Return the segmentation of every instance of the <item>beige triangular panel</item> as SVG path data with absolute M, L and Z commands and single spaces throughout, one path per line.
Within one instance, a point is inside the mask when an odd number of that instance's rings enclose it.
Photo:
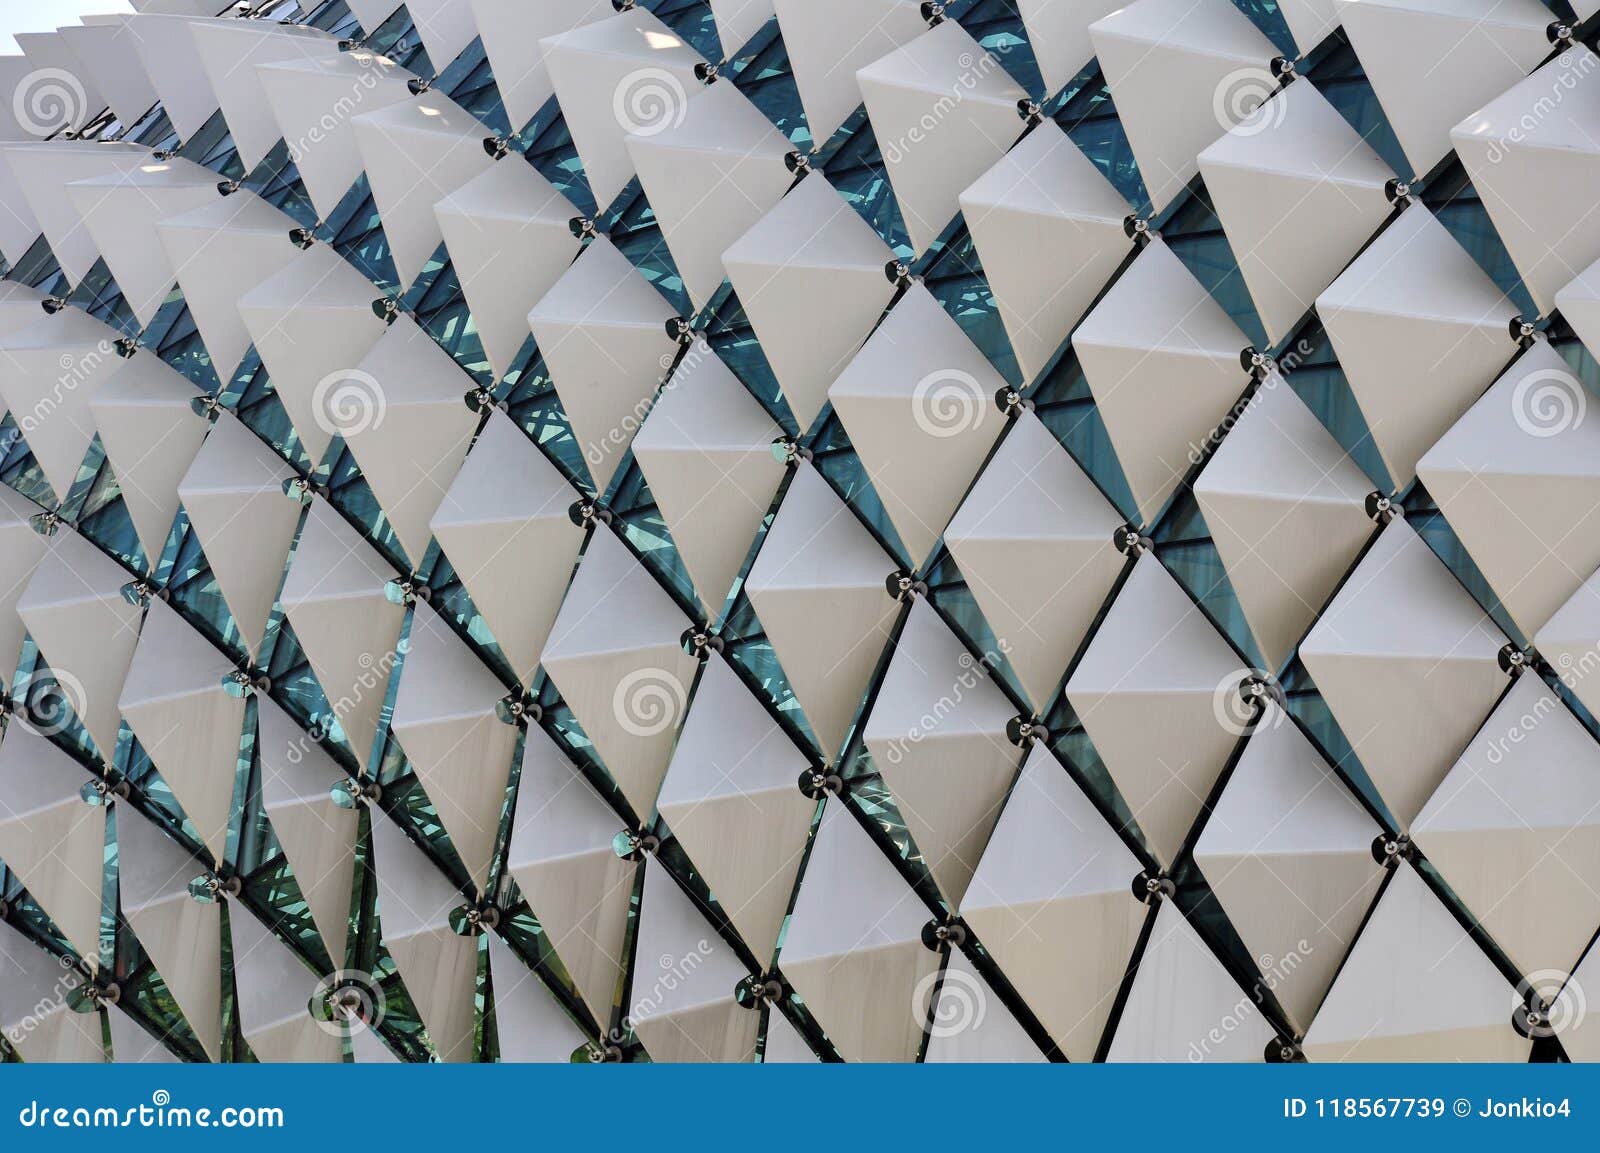
M 1268 704 L 1195 848 L 1195 861 L 1262 974 L 1262 978 L 1299 1032 L 1305 1032 L 1351 944 L 1383 876 L 1371 849 L 1382 830 L 1347 791 L 1308 740 L 1276 704 Z
M 193 162 L 177 157 L 161 160 L 151 157 L 148 163 L 70 184 L 65 188 L 140 326 L 149 326 L 175 283 L 175 271 L 155 226 L 164 218 L 182 215 L 215 202 L 219 197 L 217 175 Z
M 555 285 L 581 248 L 568 225 L 578 213 L 571 203 L 530 164 L 510 155 L 433 204 L 434 214 L 496 380 L 506 375 L 529 336 L 528 312 Z
M 329 246 L 319 244 L 297 255 L 284 269 L 238 299 L 238 310 L 270 376 L 271 382 L 310 458 L 319 463 L 339 429 L 333 417 L 342 410 L 341 392 L 359 400 L 363 378 L 355 371 L 386 330 L 371 308 L 378 291 L 366 278 Z
M 221 1059 L 221 902 L 195 900 L 189 893 L 190 880 L 206 875 L 204 868 L 129 803 L 116 806 L 119 902 L 122 913 L 149 957 L 207 1056 L 213 1061 Z
M 1123 229 L 1130 206 L 1054 120 L 1045 120 L 960 195 L 961 209 L 1024 377 L 1030 381 L 1040 374 L 1134 247 Z
M 65 525 L 57 531 L 17 603 L 15 610 L 55 675 L 66 700 L 92 738 L 104 764 L 112 764 L 120 726 L 117 702 L 138 641 L 142 610 L 123 599 L 120 591 L 134 576 Z
M 699 909 L 660 863 L 647 858 L 634 960 L 630 1007 L 626 1017 L 652 1060 L 660 1062 L 747 1062 L 753 1059 L 760 1018 L 759 1006 L 742 1006 L 734 997 L 739 982 L 750 974 L 731 947 L 716 934 Z
M 331 214 L 362 171 L 352 111 L 358 107 L 364 114 L 412 99 L 408 86 L 411 74 L 383 56 L 369 50 L 359 49 L 329 57 L 279 61 L 256 65 L 257 77 L 308 195 L 322 218 Z
M 191 400 L 200 395 L 193 383 L 173 369 L 153 352 L 141 352 L 130 359 L 89 402 L 102 446 L 114 472 L 131 520 L 152 570 L 161 557 L 181 502 L 177 489 L 208 434 L 209 422 L 193 410 Z
M 1162 1063 L 1260 1062 L 1274 1033 L 1253 996 L 1238 985 L 1176 905 L 1170 901 L 1162 901 L 1107 1053 L 1108 1062 Z
M 1301 645 L 1300 658 L 1393 816 L 1405 827 L 1413 819 L 1466 746 L 1508 683 L 1497 661 L 1506 639 L 1412 528 L 1401 519 L 1387 526 Z
M 466 902 L 427 857 L 385 812 L 372 812 L 372 856 L 378 891 L 377 905 L 383 939 L 440 1061 L 471 1062 L 476 1056 L 474 995 L 478 965 L 478 938 L 458 935 L 450 925 L 450 913 Z
M 414 568 L 420 566 L 432 536 L 429 525 L 466 456 L 479 419 L 463 402 L 472 380 L 417 322 L 402 314 L 361 361 L 358 375 L 351 379 L 355 403 L 341 410 L 336 392 L 328 398 L 336 423 Z
M 693 581 L 709 621 L 718 618 L 784 476 L 784 465 L 774 456 L 772 444 L 784 433 L 708 344 L 698 342 L 678 365 L 633 443 L 634 453 L 673 540 Z
M 326 950 L 336 969 L 344 963 L 351 911 L 358 812 L 335 804 L 330 793 L 334 784 L 347 779 L 337 764 L 282 708 L 263 694 L 257 694 L 257 751 L 260 764 L 259 779 L 263 809 L 282 848 Z
M 1376 528 L 1365 512 L 1365 498 L 1377 487 L 1348 456 L 1282 376 L 1270 374 L 1192 486 L 1195 497 L 1268 669 L 1280 669 Z
M 219 109 L 219 101 L 202 64 L 197 44 L 188 29 L 192 22 L 210 23 L 214 14 L 195 4 L 174 5 L 169 2 L 164 4 L 142 4 L 137 15 L 124 17 L 124 50 L 134 52 L 142 62 L 164 110 L 178 136 L 187 143 Z
M 699 87 L 694 68 L 705 59 L 651 12 L 640 6 L 541 40 L 544 61 L 594 198 L 602 211 L 609 207 L 636 174 L 625 141 L 629 133 L 659 134 L 684 123 L 688 99 Z
M 1119 0 L 1018 0 L 1017 7 L 1044 79 L 1047 95 L 1059 92 L 1091 62 L 1096 51 L 1087 32 L 1091 24 L 1120 8 Z
M 1046 1060 L 1039 1048 L 961 950 L 953 950 L 942 977 L 933 1011 L 929 1039 L 924 1059 L 927 1063 L 1037 1063 Z
M 1027 101 L 1029 94 L 1008 75 L 1000 60 L 986 52 L 956 20 L 945 20 L 934 28 L 859 70 L 857 79 L 914 252 L 920 256 L 936 241 L 960 210 L 960 193 L 994 164 L 1026 127 L 1018 103 Z
M 928 31 L 917 0 L 773 0 L 779 26 L 815 148 L 823 147 L 863 101 L 856 72 Z
M 896 566 L 812 465 L 801 463 L 747 578 L 745 587 L 793 691 L 826 758 L 836 758 L 897 617 L 900 606 L 888 594 L 884 583 Z
M 1222 422 L 1249 382 L 1239 356 L 1249 342 L 1236 325 L 1159 237 L 1150 242 L 1079 326 L 1072 343 L 1145 525 L 1151 523 L 1181 480 L 1201 460 L 1211 431 Z
M 680 642 L 693 623 L 608 527 L 596 525 L 544 651 L 544 668 L 630 805 L 639 814 L 650 813 L 667 766 L 676 732 L 684 716 L 697 663 Z
M 923 944 L 921 934 L 931 915 L 842 802 L 828 801 L 799 889 L 780 959 L 781 969 L 846 1061 L 907 1062 L 915 1060 L 923 1039 L 928 996 L 915 996 L 938 971 L 940 957 Z
M 97 966 L 100 958 L 100 931 L 106 831 L 105 806 L 85 803 L 78 790 L 90 779 L 69 756 L 21 721 L 11 721 L 0 745 L 0 859 L 63 933 L 80 957 Z
M 101 1014 L 97 1008 L 81 1014 L 70 1006 L 66 995 L 80 986 L 82 979 L 22 934 L 8 926 L 0 927 L 0 1028 L 10 1047 L 26 1063 L 97 1063 L 105 1060 Z
M 596 238 L 531 312 L 527 319 L 598 493 L 604 493 L 650 406 L 651 399 L 673 361 L 675 348 L 664 327 L 675 311 L 608 239 Z
M 1007 658 L 1039 715 L 1047 713 L 1054 692 L 1126 563 L 1112 540 L 1123 519 L 1034 413 L 1023 409 L 945 532 L 945 541 L 984 617 L 1004 647 Z
M 234 799 L 244 714 L 244 701 L 223 689 L 223 683 L 236 668 L 236 662 L 218 650 L 162 600 L 152 598 L 118 704 L 124 718 L 215 861 L 224 860 Z
M 505 109 L 514 130 L 524 127 L 555 92 L 545 62 L 544 39 L 616 14 L 611 0 L 559 0 L 555 3 L 528 4 L 525 0 L 470 0 L 471 8 Z
M 498 934 L 487 934 L 499 1060 L 503 1062 L 567 1063 L 575 1051 L 589 1040 L 535 974 L 519 958 Z
M 1516 992 L 1409 864 L 1401 863 L 1391 879 L 1303 1041 L 1302 1049 L 1310 1061 L 1435 1061 L 1526 1062 L 1532 1043 L 1514 1030 L 1511 1017 L 1519 1001 Z
M 150 149 L 123 142 L 72 141 L 58 140 L 0 145 L 0 162 L 8 167 L 63 273 L 74 286 L 87 276 L 100 254 L 74 202 L 64 189 L 73 182 L 133 169 L 152 161 Z
M 723 265 L 802 432 L 810 428 L 826 402 L 828 388 L 874 327 L 895 291 L 884 270 L 894 255 L 873 230 L 818 172 L 802 181 L 723 254 Z
M 961 905 L 960 915 L 1070 1060 L 1089 1061 L 1095 1055 L 1148 911 L 1131 891 L 1142 866 L 1063 768 L 1042 746 L 1033 747 Z
M 927 602 L 919 599 L 912 607 L 864 725 L 864 741 L 939 889 L 951 906 L 959 905 L 986 845 L 1020 763 L 1020 750 L 1007 738 L 1007 726 L 1017 712 L 989 675 Z
M 1536 0 L 1334 0 L 1339 20 L 1411 166 L 1410 177 L 1424 177 L 1452 150 L 1450 131 L 1454 125 L 1518 83 L 1550 54 L 1551 11 Z
M 1582 419 L 1591 395 L 1563 358 L 1544 340 L 1534 344 L 1418 463 L 1418 475 L 1521 632 L 1533 636 L 1600 564 L 1600 422 Z
M 0 486 L 0 682 L 8 689 L 14 687 L 13 681 L 27 629 L 17 612 L 19 602 L 34 570 L 47 551 L 49 541 L 32 529 L 31 518 L 45 511 L 7 486 Z
M 495 410 L 433 517 L 431 529 L 499 645 L 524 684 L 532 681 L 585 537 L 567 514 L 579 495 L 508 415 Z
M 994 398 L 1006 382 L 926 288 L 918 283 L 909 289 L 830 388 L 829 396 L 915 568 L 923 565 L 1004 426 Z
M 1600 899 L 1591 880 L 1600 874 L 1600 749 L 1575 717 L 1537 676 L 1525 675 L 1518 680 L 1414 822 L 1412 835 L 1420 849 L 1523 975 L 1571 972 L 1600 924 Z
M 650 127 L 626 137 L 626 147 L 695 310 L 705 308 L 724 280 L 722 253 L 782 198 L 794 179 L 784 162 L 791 144 L 735 85 L 719 83 L 691 95 L 680 121 L 655 131 Z
M 320 986 L 318 974 L 309 968 L 242 903 L 234 903 L 229 910 L 238 1017 L 243 1038 L 258 1061 L 269 1063 L 339 1063 L 343 1061 L 341 1022 L 314 1018 L 308 1005 Z
M 101 388 L 123 368 L 126 362 L 119 357 L 114 343 L 122 334 L 71 306 L 50 317 L 43 315 L 32 325 L 0 338 L 0 399 L 36 459 L 59 503 L 65 501 L 76 480 L 79 469 L 97 430 L 90 404 Z
M 1600 138 L 1594 131 L 1600 112 L 1600 58 L 1582 44 L 1566 48 L 1528 77 L 1462 120 L 1449 133 L 1454 147 L 1493 225 L 1541 314 L 1554 308 L 1553 294 L 1600 257 L 1600 218 L 1587 191 L 1600 176 Z
M 259 651 L 280 584 L 284 564 L 300 520 L 300 506 L 285 497 L 282 485 L 295 475 L 273 450 L 230 413 L 220 413 L 177 489 L 244 643 L 253 655 Z
M 1155 211 L 1163 211 L 1197 174 L 1197 155 L 1226 131 L 1247 118 L 1274 90 L 1278 82 L 1268 67 L 1279 51 L 1242 11 L 1226 0 L 1138 0 L 1089 26 L 1090 37 Z
M 609 1024 L 625 962 L 624 947 L 636 870 L 636 863 L 617 857 L 612 841 L 624 825 L 546 733 L 535 725 L 527 730 L 507 867 L 594 1018 L 604 1027 Z
M 288 240 L 288 233 L 297 225 L 290 217 L 251 192 L 244 189 L 185 214 L 163 218 L 156 229 L 217 374 L 228 382 L 251 344 L 251 336 L 239 312 L 238 300 L 291 264 L 298 251 Z
M 337 40 L 320 28 L 264 21 L 190 21 L 188 28 L 196 46 L 200 63 L 218 100 L 243 167 L 248 172 L 260 164 L 282 136 L 255 66 L 262 64 L 337 56 Z
M 1276 345 L 1290 335 L 1315 301 L 1391 213 L 1385 187 L 1394 176 L 1389 167 L 1310 81 L 1293 83 L 1199 154 L 1198 162 L 1210 203 L 1224 229 L 1270 343 Z
M 495 165 L 483 148 L 485 127 L 440 91 L 431 90 L 412 99 L 354 117 L 355 141 L 403 289 L 417 279 L 443 240 L 434 205 Z
M 421 601 L 414 608 L 398 690 L 394 700 L 392 730 L 472 880 L 482 889 L 486 884 L 516 743 L 517 729 L 499 720 L 495 708 L 507 691 L 441 617 Z
M 1251 674 L 1154 553 L 1142 554 L 1066 686 L 1066 695 L 1156 856 L 1163 862 L 1173 861 L 1243 730 L 1218 702 Z
M 1425 205 L 1411 204 L 1318 298 L 1315 307 L 1397 492 L 1409 486 L 1418 460 L 1485 390 L 1516 351 L 1507 329 L 1517 310 Z M 1395 380 L 1406 380 L 1406 388 L 1395 388 Z
M 397 660 L 396 648 L 404 619 L 404 609 L 387 601 L 384 586 L 396 576 L 392 568 L 333 507 L 318 499 L 310 505 L 279 597 L 282 607 L 358 763 L 365 765 L 371 753 L 389 678 Z
M 798 873 L 816 806 L 799 791 L 799 780 L 809 763 L 719 654 L 710 657 L 698 685 L 657 800 L 658 811 L 756 957 L 764 963 L 773 953 Z

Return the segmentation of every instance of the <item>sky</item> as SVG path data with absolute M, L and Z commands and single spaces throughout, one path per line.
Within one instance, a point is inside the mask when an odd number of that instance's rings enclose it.
M 12 36 L 14 32 L 50 31 L 63 24 L 77 23 L 80 15 L 86 13 L 131 12 L 132 8 L 126 0 L 0 0 L 0 55 L 16 55 L 19 50 Z

